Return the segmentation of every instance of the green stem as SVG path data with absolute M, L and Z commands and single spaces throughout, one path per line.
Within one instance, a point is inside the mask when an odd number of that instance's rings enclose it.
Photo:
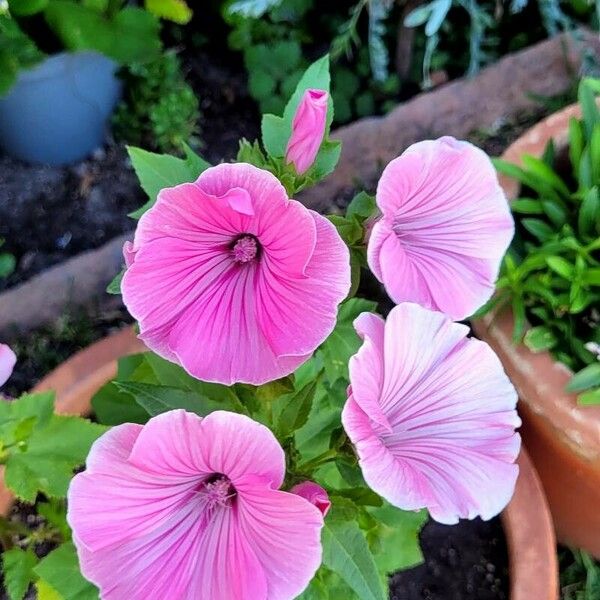
M 313 471 L 320 466 L 327 463 L 333 461 L 337 456 L 339 452 L 335 449 L 330 449 L 318 456 L 304 463 L 298 467 L 298 471 L 305 472 Z

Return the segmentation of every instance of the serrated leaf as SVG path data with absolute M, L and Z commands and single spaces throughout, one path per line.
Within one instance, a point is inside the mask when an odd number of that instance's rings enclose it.
M 171 410 L 182 409 L 203 416 L 217 410 L 226 408 L 220 403 L 215 402 L 196 392 L 184 390 L 174 387 L 163 386 L 132 382 L 114 381 L 115 386 L 120 390 L 133 396 L 137 403 L 151 416 L 155 416 Z
M 335 329 L 321 346 L 318 351 L 322 358 L 327 378 L 332 385 L 339 378 L 348 379 L 348 360 L 359 349 L 360 341 L 353 327 L 353 321 L 360 313 L 374 311 L 377 303 L 359 298 L 351 298 L 340 305 Z
M 595 387 L 600 387 L 600 361 L 587 366 L 575 374 L 568 383 L 565 389 L 569 392 L 580 392 Z
M 17 546 L 2 553 L 2 561 L 4 584 L 7 593 L 10 600 L 22 600 L 27 592 L 30 584 L 34 578 L 33 570 L 39 560 L 32 549 L 23 550 Z
M 195 181 L 202 172 L 211 165 L 196 155 L 189 155 L 185 160 L 173 156 L 149 152 L 140 148 L 128 146 L 127 149 L 135 171 L 142 187 L 148 196 L 150 200 L 143 206 L 129 215 L 134 218 L 139 219 L 156 201 L 158 194 L 162 189 L 175 186 L 183 183 Z
M 350 246 L 357 244 L 363 239 L 363 229 L 359 222 L 355 219 L 351 219 L 337 215 L 330 215 L 326 218 L 335 226 L 338 233 L 345 243 Z
M 532 327 L 525 335 L 522 342 L 533 352 L 543 352 L 544 350 L 548 350 L 555 347 L 558 341 L 555 334 L 550 328 L 540 324 L 538 327 Z
M 339 517 L 334 502 L 334 507 L 326 519 L 322 532 L 323 558 L 323 564 L 341 577 L 361 600 L 386 600 L 386 594 L 372 554 L 362 531 L 354 520 L 347 520 Z
M 39 580 L 35 583 L 35 587 L 37 596 L 37 600 L 64 600 L 62 596 L 53 588 L 49 584 L 43 580 Z
M 277 420 L 277 430 L 280 438 L 284 439 L 292 434 L 303 426 L 307 422 L 315 395 L 319 381 L 316 379 L 307 384 L 296 393 L 282 397 L 278 403 L 277 409 L 279 412 Z
M 55 549 L 40 562 L 34 570 L 37 575 L 52 589 L 59 593 L 63 600 L 98 600 L 99 594 L 97 588 L 83 577 L 81 573 L 75 547 L 71 542 L 67 542 Z
M 33 394 L 26 394 L 11 402 L 0 402 L 0 441 L 5 445 L 11 445 L 24 440 L 31 435 L 34 428 L 41 428 L 47 425 L 52 417 L 54 410 L 54 392 L 50 391 Z
M 372 216 L 373 216 L 377 209 L 376 201 L 374 196 L 363 191 L 356 194 L 349 204 L 346 211 L 346 217 L 350 219 L 355 218 L 360 222 L 362 222 Z
M 73 470 L 84 463 L 93 442 L 105 432 L 106 428 L 82 418 L 69 416 L 53 415 L 46 425 L 35 428 L 25 444 L 11 452 L 6 462 L 5 483 L 18 497 L 28 502 L 34 502 L 39 491 L 50 497 L 64 497 L 73 474 Z
M 419 540 L 419 532 L 428 519 L 427 511 L 403 511 L 386 503 L 382 508 L 368 508 L 370 515 L 377 521 L 378 525 L 375 531 L 371 532 L 371 546 L 377 567 L 381 575 L 386 576 L 402 569 L 406 569 L 421 563 L 423 558 Z

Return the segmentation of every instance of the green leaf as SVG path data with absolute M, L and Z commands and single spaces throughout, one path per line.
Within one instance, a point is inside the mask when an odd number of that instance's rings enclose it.
M 346 217 L 349 219 L 355 218 L 361 223 L 375 214 L 377 207 L 375 197 L 363 191 L 362 191 L 355 195 L 351 202 L 350 202 L 346 211 Z
M 521 219 L 521 224 L 533 235 L 540 241 L 544 242 L 551 238 L 556 232 L 545 222 L 539 219 L 527 218 Z
M 368 300 L 357 298 L 351 298 L 340 305 L 335 329 L 320 347 L 318 353 L 322 358 L 327 378 L 332 385 L 339 378 L 348 379 L 348 362 L 350 358 L 360 348 L 360 340 L 353 327 L 353 322 L 356 317 L 363 312 L 371 312 L 376 310 L 376 303 Z
M 528 155 L 523 155 L 522 160 L 524 168 L 546 182 L 550 185 L 563 196 L 568 198 L 570 196 L 570 192 L 567 186 L 558 174 L 549 166 L 544 162 L 536 157 Z
M 32 549 L 24 550 L 18 547 L 4 551 L 2 555 L 2 561 L 4 580 L 4 586 L 8 594 L 9 600 L 22 600 L 27 592 L 30 584 L 34 578 L 33 570 L 39 560 Z
M 527 198 L 521 198 L 523 199 L 518 199 L 511 202 L 511 208 L 512 212 L 523 214 L 539 214 L 543 213 L 543 206 L 541 201 Z
M 142 187 L 150 199 L 144 206 L 129 215 L 134 218 L 139 219 L 147 210 L 153 206 L 159 193 L 162 189 L 193 181 L 198 177 L 200 173 L 211 165 L 196 155 L 189 155 L 185 160 L 168 155 L 154 153 L 129 145 L 127 149 L 135 171 Z
M 12 445 L 26 440 L 31 434 L 34 428 L 43 428 L 48 424 L 52 417 L 54 409 L 54 391 L 31 394 L 27 394 L 11 402 L 0 402 L 0 441 L 5 445 Z
M 37 596 L 37 600 L 64 600 L 62 596 L 44 580 L 38 579 L 39 580 L 35 583 L 35 587 Z
M 150 13 L 138 7 L 126 7 L 117 12 L 112 18 L 93 9 L 69 0 L 50 0 L 44 12 L 47 23 L 68 50 L 95 50 L 121 63 L 128 63 L 148 60 L 158 55 L 161 48 L 159 33 L 159 21 Z
M 363 229 L 359 222 L 355 219 L 351 219 L 338 215 L 330 215 L 326 218 L 335 226 L 338 233 L 345 243 L 350 246 L 360 243 L 363 238 Z
M 121 381 L 114 381 L 115 386 L 122 391 L 133 396 L 138 404 L 145 409 L 150 416 L 155 416 L 176 409 L 183 409 L 201 416 L 205 416 L 213 411 L 225 408 L 222 404 L 205 397 L 198 393 L 173 387 Z
M 600 196 L 598 192 L 598 187 L 594 187 L 586 191 L 578 213 L 578 231 L 582 237 L 586 237 L 593 238 L 600 233 Z
M 9 0 L 8 4 L 11 14 L 18 17 L 24 17 L 33 15 L 44 10 L 48 3 L 48 0 Z
M 572 116 L 569 121 L 569 155 L 573 173 L 576 180 L 579 180 L 579 168 L 585 142 L 581 122 Z
M 578 400 L 579 404 L 584 405 L 596 405 L 600 404 L 600 387 L 583 393 L 578 396 Z
M 127 423 L 132 423 L 145 424 L 148 420 L 149 416 L 147 411 L 135 400 L 134 396 L 120 389 L 113 380 L 99 389 L 92 399 L 92 406 L 97 419 L 102 424 L 112 426 Z
M 193 13 L 184 0 L 145 0 L 145 8 L 158 17 L 172 21 L 179 24 L 186 24 L 191 20 Z
M 539 352 L 551 349 L 556 345 L 558 341 L 555 334 L 549 327 L 543 326 L 539 326 L 531 328 L 527 331 L 522 342 L 533 352 Z
M 46 556 L 37 566 L 34 570 L 38 577 L 62 596 L 63 600 L 98 600 L 99 594 L 95 586 L 85 579 L 81 573 L 75 548 L 71 541 L 63 544 Z
M 382 508 L 369 508 L 369 513 L 377 522 L 377 526 L 374 530 L 369 532 L 370 545 L 374 555 L 378 570 L 382 575 L 386 576 L 400 570 L 409 568 L 421 563 L 423 558 L 419 541 L 419 532 L 428 519 L 427 511 L 403 511 L 386 503 Z
M 595 99 L 595 95 L 593 87 L 585 79 L 580 82 L 578 93 L 578 99 L 582 111 L 583 121 L 588 139 L 591 139 L 595 125 L 600 121 L 600 114 L 597 107 Z
M 574 270 L 574 266 L 562 257 L 558 256 L 550 256 L 546 258 L 547 265 L 556 273 L 562 277 L 569 280 L 572 278 Z
M 307 384 L 297 392 L 283 397 L 279 400 L 277 408 L 280 410 L 277 421 L 277 430 L 280 438 L 284 439 L 292 434 L 299 429 L 307 422 L 319 381 L 316 379 Z
M 322 532 L 323 558 L 323 564 L 336 573 L 347 583 L 361 600 L 385 600 L 387 596 L 384 590 L 375 561 L 362 531 L 354 520 L 346 520 L 337 512 L 335 504 L 326 519 Z
M 108 294 L 117 295 L 121 295 L 121 285 L 123 277 L 125 273 L 125 268 L 123 268 L 114 278 L 108 286 L 106 290 Z
M 571 379 L 565 388 L 567 392 L 580 392 L 595 387 L 600 387 L 600 361 L 587 366 L 575 374 Z
M 37 426 L 26 441 L 11 452 L 6 462 L 5 483 L 18 497 L 27 502 L 34 502 L 38 491 L 49 497 L 64 497 L 73 474 L 73 470 L 84 463 L 93 442 L 106 431 L 105 427 L 78 417 L 53 415 L 47 424 Z

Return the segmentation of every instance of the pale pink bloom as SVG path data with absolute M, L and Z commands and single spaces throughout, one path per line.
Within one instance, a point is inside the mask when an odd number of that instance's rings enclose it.
M 4 385 L 11 375 L 14 367 L 16 363 L 16 356 L 9 346 L 4 344 L 0 344 L 0 386 Z
M 197 181 L 162 190 L 155 205 L 140 220 L 132 246 L 125 246 L 125 256 L 130 265 L 122 280 L 123 299 L 130 312 L 139 322 L 141 338 L 149 348 L 165 358 L 179 363 L 192 375 L 203 380 L 229 384 L 240 382 L 259 384 L 287 375 L 304 362 L 331 332 L 335 324 L 338 304 L 347 296 L 350 285 L 349 252 L 334 227 L 328 220 L 286 196 L 285 189 L 274 175 L 250 164 L 220 164 L 203 172 Z
M 216 599 L 221 600 L 286 600 L 296 597 L 307 586 L 321 562 L 320 534 L 323 523 L 322 513 L 303 497 L 279 490 L 285 474 L 284 452 L 272 433 L 264 426 L 243 415 L 218 410 L 203 418 L 181 410 L 175 410 L 153 418 L 145 425 L 125 424 L 113 428 L 94 444 L 88 457 L 86 471 L 73 477 L 68 495 L 68 515 L 83 575 L 99 587 L 104 600 L 143 600 L 158 599 L 181 600 Z
M 325 90 L 315 89 L 308 89 L 304 93 L 295 114 L 292 125 L 292 132 L 286 149 L 286 163 L 293 163 L 298 174 L 303 174 L 312 166 L 317 155 L 325 134 L 328 103 L 328 94 Z
M 412 145 L 400 156 L 387 165 L 378 183 L 376 199 L 382 216 L 373 228 L 368 245 L 368 260 L 371 270 L 384 285 L 389 296 L 397 303 L 407 301 L 446 313 L 457 321 L 472 314 L 492 296 L 502 258 L 513 236 L 514 226 L 507 201 L 499 185 L 491 162 L 485 153 L 471 144 L 447 136 L 434 141 L 425 141 Z
M 395 306 L 385 321 L 375 314 L 363 313 L 354 321 L 355 328 L 364 343 L 349 362 L 350 380 L 349 397 L 342 413 L 343 425 L 356 450 L 365 480 L 372 489 L 394 505 L 405 510 L 427 508 L 434 519 L 445 524 L 456 523 L 459 518 L 491 518 L 503 509 L 512 496 L 518 472 L 514 461 L 520 449 L 520 436 L 513 430 L 521 424 L 515 409 L 517 396 L 498 359 L 486 343 L 468 337 L 469 327 L 454 323 L 446 316 L 411 303 Z
M 319 509 L 325 517 L 331 506 L 331 502 L 327 493 L 326 490 L 314 482 L 310 481 L 305 481 L 293 487 L 290 492 L 298 495 L 306 499 Z

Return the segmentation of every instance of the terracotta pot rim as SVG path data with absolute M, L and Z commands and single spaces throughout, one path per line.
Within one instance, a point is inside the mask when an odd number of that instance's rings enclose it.
M 510 308 L 493 311 L 478 322 L 474 322 L 473 326 L 478 335 L 486 339 L 488 330 L 496 337 L 496 343 L 502 347 L 503 354 L 511 357 L 515 364 L 516 369 L 526 370 L 535 364 L 537 374 L 541 371 L 552 374 L 550 379 L 545 381 L 540 376 L 538 386 L 544 390 L 540 395 L 549 405 L 544 411 L 537 405 L 532 406 L 533 411 L 550 419 L 555 414 L 566 421 L 560 429 L 564 442 L 585 460 L 600 461 L 600 406 L 580 406 L 577 401 L 577 394 L 564 392 L 565 387 L 573 374 L 568 367 L 555 360 L 550 352 L 532 353 L 522 343 L 515 347 L 508 332 L 513 330 L 514 319 Z M 581 109 L 576 103 L 565 107 L 542 120 L 528 130 L 507 148 L 502 156 L 503 160 L 520 165 L 523 154 L 530 154 L 540 158 L 548 141 L 552 138 L 558 147 L 566 145 L 568 138 L 568 125 L 571 117 L 581 117 Z M 521 185 L 516 181 L 500 174 L 499 180 L 509 200 L 517 199 Z M 520 400 L 534 404 L 528 390 L 517 383 Z M 518 347 L 518 355 L 512 350 Z
M 511 600 L 556 600 L 557 576 L 555 541 L 548 510 L 541 486 L 533 466 L 526 453 L 523 449 L 519 458 L 520 474 L 515 495 L 501 516 L 509 555 Z M 57 412 L 65 414 L 89 414 L 91 408 L 90 401 L 95 391 L 115 375 L 117 360 L 122 356 L 144 350 L 143 344 L 138 340 L 132 327 L 128 327 L 101 340 L 74 355 L 41 380 L 34 388 L 34 392 L 55 388 L 57 392 Z M 13 504 L 13 499 L 0 480 L 0 514 L 7 514 Z

